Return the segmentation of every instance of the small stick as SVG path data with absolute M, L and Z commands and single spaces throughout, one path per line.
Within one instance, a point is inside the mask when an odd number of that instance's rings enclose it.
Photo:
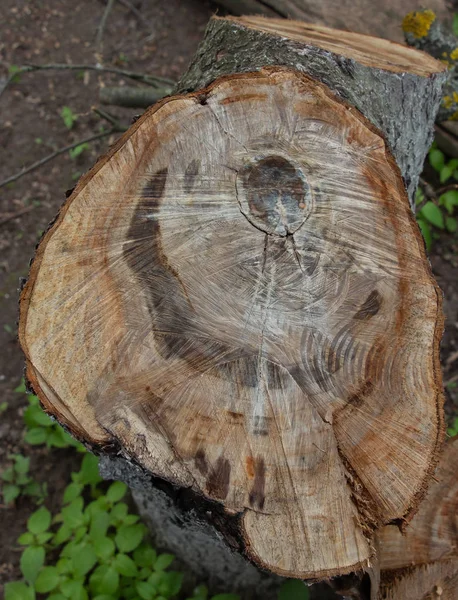
M 82 144 L 87 143 L 109 136 L 119 130 L 114 127 L 108 131 L 99 133 L 78 141 L 62 148 L 52 153 L 37 161 L 28 167 L 4 180 L 0 182 L 0 188 L 5 186 L 10 183 L 15 181 L 32 171 L 40 167 L 56 157 Z
M 33 205 L 29 205 L 31 206 L 24 207 L 13 213 L 7 214 L 2 220 L 0 217 L 0 226 L 5 224 L 8 222 L 33 210 L 36 207 Z
M 103 36 L 106 24 L 109 14 L 114 6 L 115 0 L 108 0 L 97 31 L 96 40 L 96 46 L 100 54 L 103 46 Z
M 89 70 L 110 73 L 119 75 L 136 81 L 140 81 L 154 87 L 160 87 L 160 84 L 167 84 L 173 87 L 176 82 L 166 78 L 159 76 L 150 75 L 112 67 L 105 67 L 101 65 L 73 64 L 57 64 L 46 64 L 42 65 L 28 64 L 21 66 L 15 73 L 10 76 L 0 90 L 0 96 L 16 76 L 25 73 L 43 70 L 76 70 L 80 71 Z
M 121 4 L 127 8 L 142 24 L 146 29 L 147 29 L 151 28 L 148 22 L 138 9 L 128 0 L 119 0 L 120 4 Z

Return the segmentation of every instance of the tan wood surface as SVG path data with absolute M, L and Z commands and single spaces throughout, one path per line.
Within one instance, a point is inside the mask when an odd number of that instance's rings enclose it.
M 150 472 L 224 504 L 228 515 L 239 515 L 241 532 L 249 558 L 275 572 L 301 577 L 323 577 L 365 566 L 373 552 L 372 529 L 392 520 L 407 518 L 425 492 L 443 434 L 438 346 L 442 328 L 441 297 L 426 258 L 422 239 L 410 209 L 402 180 L 381 136 L 357 111 L 336 98 L 322 84 L 288 69 L 270 68 L 257 73 L 224 77 L 200 93 L 166 99 L 147 111 L 105 157 L 80 182 L 41 242 L 21 299 L 20 341 L 27 357 L 27 375 L 47 410 L 87 441 L 103 445 L 115 440 Z

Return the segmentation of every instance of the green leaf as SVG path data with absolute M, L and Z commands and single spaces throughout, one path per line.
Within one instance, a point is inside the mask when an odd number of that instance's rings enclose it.
M 431 249 L 432 243 L 432 236 L 430 227 L 428 223 L 422 219 L 417 217 L 417 222 L 419 226 L 425 242 L 426 248 L 428 251 Z
M 28 473 L 29 469 L 30 462 L 30 458 L 22 456 L 23 455 L 14 455 L 15 463 L 14 469 L 17 473 L 21 474 L 25 474 Z
M 97 557 L 92 545 L 86 544 L 81 547 L 73 554 L 72 559 L 73 572 L 77 577 L 81 577 L 85 575 L 94 567 L 97 562 Z
M 151 546 L 146 544 L 141 544 L 134 552 L 133 557 L 136 564 L 141 567 L 152 567 L 156 560 L 157 554 L 155 550 Z
M 29 430 L 24 437 L 24 440 L 28 443 L 32 445 L 40 445 L 45 443 L 47 436 L 47 432 L 45 428 L 40 427 L 36 427 Z
M 44 565 L 45 555 L 45 551 L 44 547 L 30 546 L 23 551 L 20 561 L 20 565 L 21 571 L 24 577 L 28 582 L 33 584 L 39 572 Z
M 35 590 L 40 593 L 47 593 L 55 589 L 59 582 L 60 576 L 58 571 L 56 567 L 52 566 L 45 566 L 39 574 L 36 580 L 35 585 Z
M 39 405 L 33 404 L 35 405 L 29 405 L 24 412 L 24 420 L 26 424 L 30 429 L 37 426 L 50 427 L 53 425 L 53 421 L 43 410 Z
M 174 571 L 170 571 L 164 574 L 166 587 L 162 588 L 162 586 L 159 587 L 159 591 L 163 594 L 169 596 L 176 596 L 180 592 L 182 584 L 184 574 L 180 572 Z M 164 592 L 167 590 L 167 593 Z
M 53 533 L 49 532 L 42 532 L 44 533 L 39 533 L 36 537 L 37 542 L 39 545 L 43 545 L 53 537 Z
M 437 149 L 432 149 L 429 153 L 429 161 L 432 167 L 438 172 L 440 172 L 444 166 L 445 162 L 445 158 L 444 153 Z
M 33 534 L 29 532 L 25 532 L 27 533 L 23 533 L 18 539 L 17 542 L 21 545 L 29 545 L 33 543 L 34 539 L 35 539 Z
M 302 581 L 290 579 L 282 584 L 278 596 L 278 600 L 309 600 L 309 592 L 308 588 Z
M 445 225 L 448 232 L 453 233 L 457 231 L 458 226 L 457 219 L 449 216 L 446 216 L 445 221 Z
M 61 111 L 61 116 L 67 129 L 72 129 L 73 126 L 78 117 L 74 114 L 70 107 L 66 106 L 64 106 Z
M 102 481 L 102 479 L 99 474 L 98 467 L 98 458 L 94 455 L 90 453 L 86 453 L 84 457 L 82 463 L 80 471 L 78 475 L 78 480 L 80 484 L 87 485 L 94 485 Z
M 67 558 L 61 558 L 57 561 L 56 565 L 57 571 L 58 569 L 59 574 L 66 574 L 70 572 L 72 564 L 71 559 Z
M 115 545 L 112 539 L 107 537 L 102 537 L 97 539 L 93 543 L 94 549 L 96 554 L 99 559 L 105 560 L 109 559 L 115 552 Z
M 67 524 L 63 524 L 58 530 L 55 535 L 52 541 L 53 545 L 60 545 L 69 539 L 72 533 L 71 527 Z
M 51 514 L 45 507 L 41 507 L 30 516 L 27 522 L 27 526 L 29 531 L 35 534 L 41 533 L 47 530 L 51 523 Z
M 430 201 L 421 208 L 420 215 L 430 223 L 436 227 L 440 229 L 444 229 L 444 218 L 443 214 L 441 210 L 437 205 Z
M 136 583 L 136 589 L 140 597 L 144 600 L 153 600 L 156 594 L 156 590 L 154 586 L 147 582 L 141 582 L 141 581 Z
M 119 575 L 115 569 L 112 566 L 102 565 L 97 567 L 90 577 L 90 587 L 91 591 L 94 595 L 99 594 L 108 594 L 106 595 L 114 594 L 117 590 L 119 586 Z
M 61 584 L 60 589 L 64 595 L 72 600 L 88 600 L 88 595 L 84 585 L 84 581 L 74 580 L 70 580 Z
M 77 542 L 81 541 L 85 536 L 87 533 L 87 527 L 83 525 L 77 528 L 74 533 L 74 541 Z
M 5 596 L 5 600 L 35 600 L 35 594 L 34 589 L 30 587 L 24 582 L 17 581 L 15 582 L 6 583 L 4 587 Z
M 65 489 L 63 499 L 63 504 L 67 504 L 71 502 L 76 498 L 81 495 L 83 489 L 83 485 L 76 483 L 70 483 Z
M 96 512 L 92 517 L 89 532 L 90 539 L 94 541 L 101 538 L 104 538 L 108 529 L 110 521 L 110 516 L 105 512 Z
M 75 159 L 80 155 L 86 150 L 90 147 L 88 143 L 82 143 L 84 144 L 80 144 L 74 148 L 73 148 L 69 150 L 69 154 L 71 159 Z
M 455 206 L 458 206 L 458 190 L 450 190 L 442 194 L 439 198 L 439 204 L 444 205 L 447 211 L 451 216 L 453 212 Z
M 114 596 L 110 595 L 102 594 L 103 595 L 99 595 L 95 596 L 93 600 L 116 600 Z
M 219 595 L 212 596 L 211 600 L 240 600 L 240 596 L 235 594 L 217 594 Z M 293 600 L 293 598 L 289 599 Z M 299 600 L 299 599 L 300 598 L 296 599 Z
M 116 558 L 115 556 L 114 566 L 120 575 L 127 577 L 136 577 L 138 573 L 137 567 L 134 561 L 130 557 L 125 554 L 117 554 Z
M 453 18 L 453 32 L 455 36 L 458 36 L 458 13 L 454 13 Z
M 20 494 L 20 488 L 17 486 L 13 484 L 5 484 L 2 491 L 3 495 L 3 499 L 5 504 L 8 504 L 18 497 Z
M 109 501 L 113 503 L 118 502 L 126 494 L 127 490 L 127 485 L 120 481 L 114 481 L 110 486 L 107 491 L 106 495 Z
M 154 569 L 158 571 L 165 570 L 172 563 L 175 558 L 175 556 L 171 554 L 160 554 L 154 564 Z
M 58 594 L 53 594 L 50 596 L 48 596 L 47 600 L 66 600 L 64 595 L 57 593 Z
M 110 513 L 110 521 L 115 524 L 123 524 L 126 517 L 128 513 L 128 508 L 127 504 L 123 502 L 120 502 L 114 505 Z
M 115 537 L 115 541 L 118 548 L 121 552 L 127 553 L 132 551 L 139 546 L 143 538 L 145 530 L 143 524 L 137 524 L 133 525 L 129 525 L 121 526 L 118 530 Z
M 84 502 L 81 496 L 74 500 L 67 506 L 62 509 L 62 515 L 63 523 L 72 529 L 76 529 L 78 527 L 84 524 L 84 517 L 82 509 Z
M 444 183 L 452 176 L 454 169 L 455 171 L 454 167 L 453 167 L 448 164 L 441 169 L 440 174 L 440 183 Z
M 22 378 L 20 383 L 14 390 L 14 392 L 19 393 L 26 393 L 27 390 L 26 389 L 24 378 Z

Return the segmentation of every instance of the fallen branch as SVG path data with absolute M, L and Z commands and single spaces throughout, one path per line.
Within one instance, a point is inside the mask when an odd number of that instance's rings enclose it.
M 96 38 L 96 49 L 100 54 L 103 46 L 103 37 L 106 24 L 109 14 L 114 6 L 115 0 L 108 0 L 97 31 Z
M 5 224 L 10 221 L 17 218 L 22 215 L 32 211 L 35 207 L 34 205 L 29 205 L 31 206 L 24 207 L 13 213 L 3 213 L 4 217 L 0 219 L 0 226 Z
M 170 95 L 172 91 L 172 87 L 155 88 L 147 87 L 118 86 L 114 87 L 104 87 L 100 89 L 99 97 L 102 104 L 109 105 L 114 105 L 132 108 L 146 108 L 153 104 L 165 96 Z
M 148 22 L 138 9 L 128 0 L 119 0 L 120 4 L 121 4 L 130 11 L 145 28 L 148 29 L 150 28 L 150 24 Z
M 28 167 L 4 180 L 0 182 L 0 189 L 8 184 L 13 182 L 50 161 L 56 157 L 80 145 L 98 140 L 120 131 L 117 127 L 112 127 L 110 130 L 93 135 L 66 146 L 52 153 L 37 161 Z M 124 132 L 124 129 L 120 130 Z
M 175 85 L 174 81 L 160 76 L 150 75 L 112 67 L 105 67 L 101 65 L 71 64 L 57 64 L 47 64 L 41 65 L 29 64 L 19 67 L 7 80 L 2 89 L 0 89 L 0 95 L 17 76 L 26 73 L 45 70 L 73 70 L 82 71 L 87 70 L 110 73 L 122 76 L 133 80 L 142 82 L 148 85 L 158 88 L 160 84 Z

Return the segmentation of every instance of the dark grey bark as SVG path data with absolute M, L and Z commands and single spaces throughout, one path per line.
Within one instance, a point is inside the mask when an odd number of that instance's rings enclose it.
M 199 498 L 190 503 L 187 494 L 166 483 L 149 476 L 145 471 L 125 458 L 102 456 L 99 465 L 101 476 L 107 479 L 123 480 L 131 489 L 133 497 L 140 514 L 149 527 L 156 545 L 175 554 L 184 567 L 195 577 L 195 582 L 203 582 L 207 584 L 212 593 L 225 592 L 239 593 L 244 600 L 273 600 L 277 598 L 277 594 L 282 578 L 270 573 L 265 573 L 249 562 L 234 549 L 230 548 L 215 526 L 218 516 L 218 506 Z
M 409 73 L 398 73 L 369 67 L 317 47 L 255 30 L 230 20 L 212 19 L 207 28 L 205 37 L 187 71 L 180 80 L 175 91 L 183 93 L 203 88 L 220 76 L 241 72 L 255 71 L 266 66 L 280 65 L 294 68 L 321 81 L 348 103 L 354 106 L 382 132 L 401 171 L 413 208 L 415 193 L 425 157 L 432 142 L 434 121 L 442 96 L 442 88 L 446 78 L 446 73 L 439 73 L 424 77 Z

